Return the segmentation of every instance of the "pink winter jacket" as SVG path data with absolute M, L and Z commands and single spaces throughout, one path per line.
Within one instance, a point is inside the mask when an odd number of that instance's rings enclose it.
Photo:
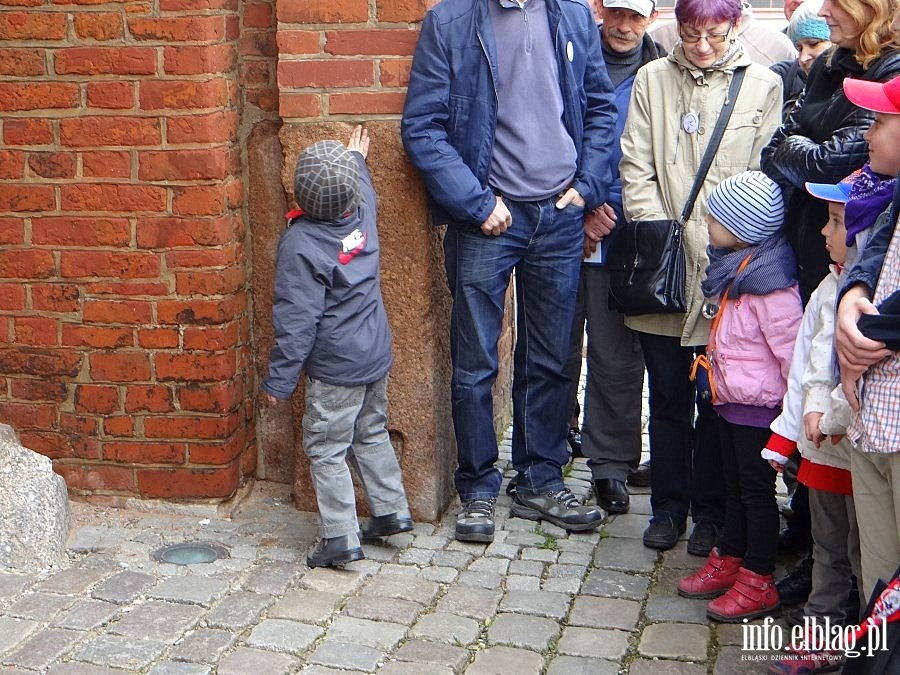
M 776 409 L 780 407 L 787 388 L 787 380 L 795 340 L 802 317 L 803 310 L 797 284 L 762 296 L 746 294 L 733 300 L 729 298 L 715 335 L 708 349 L 713 366 L 713 374 L 719 405 L 730 403 Z

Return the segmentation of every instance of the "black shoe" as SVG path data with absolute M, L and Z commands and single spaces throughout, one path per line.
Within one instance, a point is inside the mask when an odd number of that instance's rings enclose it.
M 582 435 L 579 429 L 574 427 L 569 429 L 567 435 L 567 441 L 571 451 L 571 458 L 579 458 L 584 456 L 582 452 Z
M 464 503 L 457 518 L 455 533 L 455 538 L 460 541 L 489 543 L 493 541 L 494 535 L 494 523 L 493 514 L 495 499 L 477 499 Z
M 707 557 L 711 549 L 717 545 L 721 532 L 720 528 L 711 522 L 701 521 L 696 523 L 687 543 L 687 552 L 692 555 L 697 556 Z
M 402 512 L 389 514 L 370 518 L 368 525 L 361 533 L 364 540 L 375 539 L 413 530 L 413 522 L 410 514 L 407 509 Z
M 365 558 L 362 548 L 352 543 L 349 535 L 323 539 L 315 550 L 307 556 L 307 564 L 310 568 L 338 566 Z
M 643 541 L 644 545 L 650 548 L 661 550 L 667 550 L 673 548 L 676 544 L 680 535 L 684 533 L 686 526 L 684 520 L 677 524 L 672 517 L 664 516 L 662 517 L 654 517 L 651 521 L 649 526 L 643 534 Z
M 613 479 L 598 479 L 594 481 L 594 490 L 598 506 L 611 514 L 623 514 L 628 512 L 630 504 L 630 497 L 624 481 Z
M 505 491 L 508 496 L 514 496 L 517 488 L 517 476 L 513 476 L 509 481 Z
M 515 495 L 511 509 L 512 515 L 531 520 L 545 520 L 569 531 L 584 531 L 591 530 L 601 525 L 606 515 L 600 507 L 584 505 L 567 487 L 562 490 L 551 494 L 522 494 L 519 490 Z
M 806 602 L 811 591 L 812 585 L 812 558 L 806 557 L 801 562 L 799 566 L 776 583 L 776 587 L 778 591 L 781 603 L 784 605 L 793 605 Z
M 791 609 L 783 610 L 782 616 L 788 626 L 792 628 L 796 626 L 800 626 L 804 624 L 805 614 L 805 605 L 799 606 Z
M 644 463 L 641 463 L 635 471 L 631 473 L 627 479 L 627 484 L 637 487 L 650 487 L 651 483 L 651 465 L 649 461 Z
M 779 532 L 778 539 L 778 554 L 782 555 L 802 553 L 808 551 L 810 544 L 810 536 L 809 532 L 793 526 L 789 524 Z

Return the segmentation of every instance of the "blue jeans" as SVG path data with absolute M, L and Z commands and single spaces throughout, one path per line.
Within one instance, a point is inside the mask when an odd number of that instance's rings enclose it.
M 514 360 L 512 462 L 518 473 L 518 489 L 524 493 L 552 492 L 563 488 L 562 467 L 568 460 L 566 442 L 569 378 L 564 374 L 577 289 L 583 237 L 583 209 L 572 206 L 558 211 L 553 198 L 534 202 L 505 201 L 512 215 L 512 226 L 500 236 L 484 235 L 479 229 L 463 225 L 449 225 L 444 241 L 445 263 L 453 304 L 451 316 L 452 408 L 458 454 L 455 484 L 462 501 L 496 498 L 502 478 L 495 465 L 498 456 L 491 389 L 498 373 L 498 342 L 501 331 L 507 288 L 514 268 L 517 316 Z

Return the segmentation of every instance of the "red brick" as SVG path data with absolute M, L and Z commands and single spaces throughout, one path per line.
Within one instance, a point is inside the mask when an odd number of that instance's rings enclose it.
M 60 187 L 61 208 L 66 211 L 101 212 L 112 210 L 120 212 L 144 211 L 159 212 L 165 208 L 167 199 L 166 190 L 161 187 L 140 185 L 92 184 L 85 183 L 77 185 L 64 185 Z
M 253 434 L 248 434 L 248 441 L 240 459 L 242 473 L 246 476 L 253 476 L 256 474 L 258 453 Z
M 143 328 L 138 330 L 138 345 L 145 349 L 172 349 L 178 347 L 180 341 L 177 329 L 161 328 Z
M 66 13 L 5 11 L 0 14 L 0 40 L 63 40 L 66 35 Z
M 160 262 L 157 256 L 149 253 L 125 251 L 61 251 L 60 256 L 60 274 L 64 277 L 104 277 L 131 278 L 154 278 L 160 275 Z
M 25 289 L 23 285 L 19 284 L 0 284 L 0 310 L 8 312 L 10 311 L 21 310 L 25 308 Z M 6 331 L 1 331 L 4 335 Z
M 54 51 L 55 72 L 60 75 L 94 75 L 105 74 L 128 75 L 156 75 L 156 54 L 154 49 L 146 47 L 67 47 L 66 49 Z
M 50 120 L 40 119 L 6 119 L 3 124 L 3 140 L 7 146 L 27 146 L 46 145 L 54 139 Z
M 150 181 L 179 180 L 222 180 L 236 170 L 238 158 L 232 150 L 226 147 L 215 147 L 192 150 L 171 150 L 138 152 L 138 175 L 141 180 Z
M 129 109 L 134 107 L 134 85 L 129 82 L 91 82 L 87 83 L 86 92 L 88 107 L 107 109 Z
M 82 361 L 82 355 L 69 350 L 38 348 L 17 348 L 0 349 L 0 375 L 24 375 L 58 377 L 74 377 L 80 372 Z
M 75 388 L 74 404 L 76 413 L 90 413 L 104 415 L 109 415 L 121 411 L 118 388 L 114 386 L 92 385 L 80 385 Z
M 110 349 L 134 346 L 134 340 L 131 329 L 123 327 L 87 326 L 80 324 L 64 324 L 62 328 L 62 344 L 66 346 L 83 347 L 89 347 L 101 349 Z
M 45 0 L 0 0 L 0 5 L 5 6 L 33 7 L 44 4 Z
M 5 150 L 0 150 L 0 179 L 21 179 L 24 177 L 25 153 L 21 151 Z
M 129 221 L 123 218 L 85 217 L 68 216 L 60 217 L 32 218 L 32 244 L 38 246 L 67 246 L 88 247 L 105 246 L 127 247 L 131 237 L 131 227 Z
M 258 57 L 271 58 L 277 56 L 278 52 L 275 36 L 271 32 L 255 31 L 248 31 L 240 37 L 241 54 L 245 57 Z
M 113 178 L 130 178 L 132 174 L 131 169 L 131 154 L 127 151 L 86 151 L 80 153 L 82 160 L 82 173 L 84 177 Z
M 225 205 L 225 189 L 220 185 L 212 186 L 188 186 L 173 188 L 172 213 L 181 216 L 206 215 L 217 215 L 223 212 Z
M 225 21 L 226 27 L 225 29 L 226 41 L 233 42 L 239 38 L 241 33 L 241 25 L 239 17 L 233 14 L 225 15 Z
M 125 403 L 125 412 L 130 413 L 142 412 L 161 413 L 171 412 L 174 408 L 172 392 L 168 387 L 156 385 L 134 385 L 127 388 Z
M 217 42 L 225 38 L 225 23 L 222 16 L 205 16 L 176 17 L 168 18 L 128 18 L 127 23 L 129 32 L 134 39 L 164 42 Z
M 227 464 L 241 455 L 247 444 L 246 431 L 239 428 L 232 438 L 228 439 L 225 443 L 209 444 L 192 443 L 188 444 L 188 461 L 195 465 L 222 465 Z
M 30 283 L 31 290 L 32 308 L 38 311 L 65 312 L 76 312 L 80 306 L 80 295 L 78 286 L 71 284 L 50 283 L 46 284 Z
M 146 324 L 152 322 L 152 307 L 149 302 L 136 300 L 87 300 L 83 307 L 83 318 L 86 323 L 114 324 Z
M 0 48 L 0 75 L 5 75 L 18 77 L 39 76 L 46 74 L 43 50 L 26 48 Z
M 337 93 L 329 95 L 329 113 L 334 114 L 398 114 L 402 113 L 405 97 L 405 92 L 358 92 L 356 93 Z
M 24 222 L 22 218 L 13 217 L 5 218 L 0 216 L 0 245 L 19 245 L 24 244 Z
M 51 211 L 55 210 L 54 188 L 52 186 L 32 184 L 28 185 L 16 184 L 4 184 L 0 194 L 0 212 L 30 212 Z
M 72 153 L 54 152 L 38 152 L 30 154 L 28 164 L 31 171 L 34 175 L 44 178 L 73 178 L 75 175 L 75 155 Z
M 29 316 L 27 317 L 15 317 L 13 321 L 15 342 L 25 345 L 40 346 L 54 346 L 58 344 L 57 333 L 58 323 L 55 319 Z
M 296 55 L 294 54 L 304 55 L 317 54 L 321 52 L 320 45 L 321 37 L 321 33 L 317 31 L 291 30 L 279 30 L 276 37 L 279 54 Z
M 185 327 L 184 332 L 184 341 L 183 345 L 185 350 L 218 351 L 236 345 L 239 341 L 239 331 L 236 323 L 231 323 L 223 326 Z
M 379 30 L 354 30 L 326 31 L 325 53 L 337 55 L 383 55 L 412 56 L 419 36 L 418 31 L 407 29 L 383 29 Z
M 209 470 L 193 469 L 189 470 L 161 469 L 137 469 L 138 491 L 143 498 L 160 498 L 167 499 L 228 498 L 239 488 L 240 470 L 237 462 L 219 469 Z
M 281 92 L 279 99 L 279 112 L 283 118 L 308 118 L 319 117 L 321 114 L 321 96 L 318 94 L 305 94 L 287 93 Z
M 53 467 L 65 480 L 70 490 L 96 492 L 100 491 L 135 492 L 136 488 L 133 468 L 99 464 L 81 465 L 58 463 Z
M 49 277 L 55 273 L 55 266 L 52 252 L 48 251 L 31 249 L 0 250 L 0 278 L 36 279 Z
M 78 100 L 78 86 L 70 83 L 54 82 L 29 83 L 25 82 L 0 82 L 0 111 L 12 111 L 39 110 L 57 108 L 73 108 L 77 106 Z
M 0 402 L 0 419 L 17 429 L 41 429 L 48 430 L 52 428 L 56 418 L 56 406 L 51 404 L 6 402 Z
M 221 44 L 217 45 L 189 46 L 166 46 L 163 51 L 163 69 L 166 74 L 178 75 L 226 74 L 234 69 L 237 62 L 237 56 L 236 47 L 232 44 Z
M 92 439 L 86 439 L 82 437 L 75 437 L 53 431 L 38 431 L 22 430 L 19 435 L 23 445 L 51 459 L 69 458 L 86 459 L 99 459 L 99 444 Z
M 217 143 L 236 140 L 239 120 L 238 115 L 232 111 L 219 111 L 207 114 L 195 114 L 168 118 L 166 135 L 167 141 L 171 144 L 202 143 Z
M 237 412 L 221 416 L 189 416 L 185 415 L 160 417 L 147 417 L 144 421 L 144 430 L 147 438 L 168 438 L 206 440 L 224 439 L 233 434 L 240 424 L 241 417 Z
M 236 11 L 238 8 L 238 0 L 159 0 L 159 10 L 167 12 L 189 11 L 216 10 L 225 10 Z
M 413 23 L 421 21 L 427 9 L 435 5 L 438 0 L 379 0 L 377 6 L 377 18 L 379 22 L 390 23 Z
M 67 387 L 63 382 L 49 380 L 24 378 L 18 378 L 11 381 L 11 393 L 13 398 L 34 401 L 41 401 L 61 403 L 65 401 L 67 397 Z
M 144 464 L 183 464 L 185 460 L 185 446 L 181 444 L 128 442 L 129 443 L 106 443 L 103 447 L 103 457 L 108 460 L 121 463 Z
M 178 354 L 160 353 L 156 355 L 155 362 L 157 379 L 161 382 L 169 381 L 188 382 L 216 382 L 229 379 L 235 374 L 236 370 L 234 353 L 230 351 L 218 354 L 192 353 L 182 353 Z M 228 347 L 223 345 L 219 348 Z
M 159 120 L 154 118 L 118 116 L 87 116 L 78 118 L 60 120 L 60 140 L 62 145 L 80 147 L 129 146 L 159 146 L 162 138 Z
M 141 353 L 118 351 L 110 353 L 94 353 L 89 355 L 90 377 L 97 382 L 131 382 L 149 381 L 151 374 L 149 358 L 146 353 Z
M 231 208 L 239 208 L 243 206 L 244 202 L 244 187 L 243 180 L 238 177 L 226 184 L 227 205 Z M 244 233 L 243 221 L 241 215 L 235 214 L 236 225 L 240 228 L 240 235 L 242 238 Z
M 246 301 L 244 297 L 233 297 L 220 300 L 204 300 L 196 299 L 189 301 L 174 300 L 170 301 L 158 301 L 157 306 L 157 321 L 162 324 L 193 325 L 200 325 L 219 324 L 234 320 L 238 313 L 246 311 Z
M 275 113 L 278 109 L 279 101 L 278 90 L 274 87 L 256 88 L 249 88 L 244 91 L 247 105 L 254 106 L 265 112 Z
M 257 60 L 252 61 L 248 59 L 244 62 L 240 78 L 241 86 L 245 88 L 262 87 L 268 86 L 274 82 L 274 67 L 269 61 Z
M 302 2 L 289 2 L 282 0 L 277 5 L 277 18 L 280 23 L 298 23 L 303 24 L 326 23 L 338 23 L 342 24 L 364 22 L 368 20 L 368 0 L 343 0 L 339 2 L 332 0 L 306 0 Z
M 102 421 L 103 434 L 112 437 L 134 437 L 134 418 L 131 416 L 107 416 Z
M 225 247 L 216 249 L 174 251 L 165 254 L 166 266 L 171 269 L 178 269 L 202 267 L 216 267 L 234 265 L 237 259 L 235 247 Z
M 147 80 L 140 83 L 139 99 L 141 108 L 145 110 L 173 109 L 180 110 L 190 109 L 221 108 L 228 103 L 227 81 L 221 78 L 217 78 L 205 82 L 174 80 L 161 81 L 155 80 Z
M 231 217 L 197 218 L 193 219 L 175 218 L 146 218 L 137 224 L 137 245 L 142 248 L 164 249 L 188 246 L 216 246 L 231 242 L 233 233 Z
M 180 295 L 188 296 L 193 295 L 207 296 L 216 295 L 225 295 L 233 292 L 244 286 L 246 279 L 243 268 L 234 267 L 223 270 L 209 271 L 188 271 L 175 273 L 176 287 L 176 292 Z
M 105 41 L 121 38 L 124 34 L 123 18 L 120 13 L 104 12 L 76 12 L 73 16 L 74 27 L 77 38 Z
M 411 59 L 386 59 L 381 61 L 379 67 L 380 75 L 379 82 L 384 87 L 404 87 L 408 86 L 411 66 Z
M 164 282 L 140 281 L 93 281 L 83 283 L 82 286 L 86 294 L 93 295 L 132 296 L 170 296 L 170 290 Z
M 70 413 L 60 412 L 59 417 L 59 430 L 69 435 L 88 436 L 95 437 L 98 433 L 98 427 L 97 418 L 93 417 L 87 417 L 83 415 L 77 415 Z M 98 452 L 95 458 L 99 458 L 99 447 Z
M 275 22 L 274 17 L 274 3 L 260 3 L 256 4 L 245 1 L 243 15 L 243 28 L 259 28 L 264 29 L 274 27 Z
M 277 68 L 277 80 L 280 87 L 289 88 L 298 88 L 311 87 L 322 88 L 345 87 L 365 87 L 374 85 L 373 66 L 372 61 L 352 60 L 302 60 L 300 61 L 279 61 Z
M 210 413 L 221 413 L 235 409 L 244 399 L 244 390 L 239 380 L 232 380 L 226 383 L 216 383 L 208 386 L 190 383 L 176 389 L 181 410 Z

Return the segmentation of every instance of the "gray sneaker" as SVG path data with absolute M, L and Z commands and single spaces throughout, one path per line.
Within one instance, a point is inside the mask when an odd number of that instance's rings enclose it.
M 596 528 L 604 521 L 606 515 L 602 509 L 596 506 L 585 506 L 567 487 L 558 492 L 549 494 L 523 494 L 518 490 L 515 495 L 511 509 L 512 515 L 531 520 L 546 520 L 563 528 L 570 531 L 584 531 Z
M 493 541 L 494 535 L 494 527 L 493 512 L 496 499 L 476 499 L 464 503 L 457 518 L 455 533 L 455 538 L 460 541 L 489 543 Z

